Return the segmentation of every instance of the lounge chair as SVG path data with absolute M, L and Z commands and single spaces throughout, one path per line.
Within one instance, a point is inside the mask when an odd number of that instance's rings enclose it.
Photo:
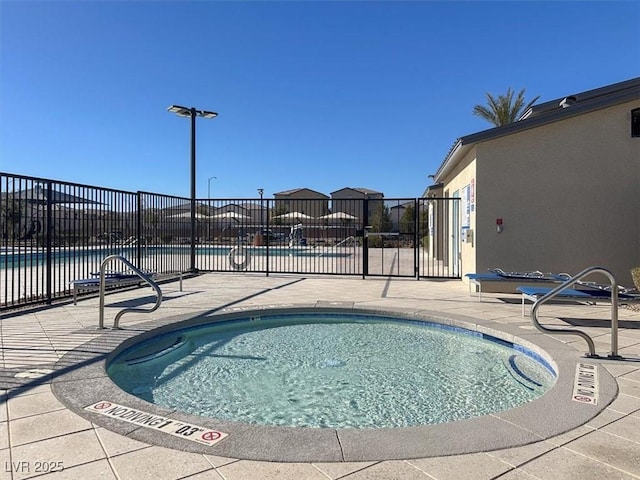
M 469 281 L 469 294 L 473 296 L 472 287 L 474 287 L 479 300 L 482 301 L 483 284 L 485 292 L 498 293 L 517 293 L 517 287 L 530 285 L 534 286 L 543 283 L 558 283 L 569 279 L 570 275 L 562 273 L 558 274 L 554 274 L 550 273 L 546 274 L 538 271 L 528 272 L 505 272 L 498 268 L 490 269 L 488 273 L 469 273 L 465 275 Z
M 113 289 L 140 285 L 144 280 L 139 276 L 134 274 L 110 272 L 105 275 L 105 289 Z M 99 274 L 94 274 L 95 276 L 91 278 L 75 280 L 69 283 L 73 288 L 73 304 L 77 305 L 77 295 L 83 292 L 98 291 L 100 288 L 100 279 Z
M 584 284 L 579 284 L 583 289 L 567 289 L 563 290 L 554 296 L 554 300 L 561 301 L 583 302 L 594 305 L 599 302 L 602 303 L 611 303 L 611 290 L 594 285 Z M 534 286 L 520 286 L 515 289 L 522 294 L 522 316 L 525 316 L 525 299 L 534 302 L 546 295 L 554 289 L 554 287 Z M 618 301 L 620 304 L 640 302 L 640 295 L 628 293 L 622 291 L 618 293 Z
M 136 274 L 125 272 L 115 272 L 109 271 L 105 273 L 105 289 L 114 289 L 128 287 L 138 286 L 146 282 Z M 100 280 L 99 273 L 93 273 L 93 278 L 75 280 L 69 283 L 73 288 L 73 303 L 77 305 L 77 295 L 82 292 L 99 291 L 100 287 Z M 168 271 L 163 273 L 149 272 L 144 272 L 147 276 L 156 282 L 160 282 L 170 279 L 179 278 L 180 282 L 179 289 L 183 292 L 183 275 L 181 271 Z

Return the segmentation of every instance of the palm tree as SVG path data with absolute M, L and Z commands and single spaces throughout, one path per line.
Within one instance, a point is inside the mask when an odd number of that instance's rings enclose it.
M 499 95 L 497 99 L 493 97 L 490 93 L 486 93 L 488 106 L 476 105 L 473 109 L 473 114 L 482 118 L 497 126 L 505 125 L 516 121 L 521 114 L 529 109 L 540 97 L 536 97 L 526 105 L 524 97 L 525 89 L 520 91 L 514 101 L 513 97 L 514 93 L 510 87 L 505 95 Z

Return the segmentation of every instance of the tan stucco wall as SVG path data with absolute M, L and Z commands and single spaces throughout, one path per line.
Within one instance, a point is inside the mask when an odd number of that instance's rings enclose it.
M 477 158 L 476 185 L 475 247 L 476 264 L 464 257 L 475 253 L 463 249 L 463 273 L 495 267 L 517 271 L 534 270 L 575 273 L 588 266 L 601 265 L 612 270 L 621 284 L 632 286 L 629 269 L 640 263 L 640 139 L 630 136 L 630 110 L 640 107 L 640 100 L 601 110 L 478 144 L 474 150 Z M 466 168 L 446 186 L 451 191 L 464 184 L 471 174 Z M 503 233 L 496 233 L 496 218 L 504 219 Z

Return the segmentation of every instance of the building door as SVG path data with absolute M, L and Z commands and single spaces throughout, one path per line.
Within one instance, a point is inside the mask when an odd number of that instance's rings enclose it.
M 459 201 L 454 202 L 452 207 L 451 224 L 451 256 L 450 263 L 452 275 L 456 277 L 460 276 L 460 212 Z M 457 190 L 453 192 L 453 198 L 459 198 L 459 191 Z

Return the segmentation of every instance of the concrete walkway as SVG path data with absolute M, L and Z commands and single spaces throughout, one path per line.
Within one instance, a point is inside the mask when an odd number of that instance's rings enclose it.
M 561 434 L 517 447 L 457 455 L 386 461 L 294 463 L 255 461 L 181 450 L 160 441 L 142 441 L 135 434 L 123 435 L 68 406 L 68 398 L 60 399 L 53 393 L 52 384 L 60 380 L 63 366 L 66 373 L 80 370 L 86 349 L 110 334 L 96 331 L 98 319 L 97 298 L 81 300 L 76 307 L 69 304 L 2 317 L 0 321 L 1 354 L 0 375 L 0 479 L 17 479 L 39 477 L 73 479 L 245 479 L 456 479 L 640 479 L 640 362 L 587 359 L 589 363 L 598 364 L 616 380 L 603 397 L 616 396 L 612 403 L 594 418 Z M 243 274 L 209 274 L 185 280 L 182 293 L 174 282 L 162 286 L 165 299 L 160 309 L 151 314 L 125 314 L 120 325 L 129 331 L 156 321 L 161 323 L 168 318 L 221 309 L 227 310 L 304 305 L 351 305 L 362 308 L 431 311 L 446 316 L 468 317 L 503 327 L 506 332 L 519 331 L 536 342 L 574 352 L 573 363 L 584 362 L 585 341 L 575 336 L 560 336 L 554 340 L 535 331 L 527 318 L 521 317 L 519 296 L 483 293 L 483 302 L 469 296 L 467 287 L 460 281 L 417 281 L 408 279 L 270 276 Z M 598 353 L 605 354 L 609 351 L 608 306 L 566 305 L 545 305 L 541 311 L 545 325 L 580 327 L 595 338 Z M 640 357 L 640 314 L 621 308 L 620 354 Z M 118 309 L 128 305 L 150 306 L 153 301 L 150 288 L 108 295 L 107 325 Z M 543 413 L 531 423 L 545 423 Z

